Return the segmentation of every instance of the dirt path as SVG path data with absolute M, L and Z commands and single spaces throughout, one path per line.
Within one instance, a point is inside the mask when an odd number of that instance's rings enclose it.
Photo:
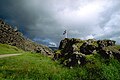
M 22 53 L 18 53 L 20 54 L 8 54 L 0 55 L 0 58 L 8 57 L 13 56 L 22 55 Z

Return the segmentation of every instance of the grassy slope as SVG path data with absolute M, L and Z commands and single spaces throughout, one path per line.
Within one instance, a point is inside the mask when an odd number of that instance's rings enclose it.
M 25 54 L 18 56 L 3 58 L 0 59 L 0 80 L 4 80 L 8 79 L 13 80 L 47 80 L 81 80 L 82 78 L 82 80 L 99 79 L 97 80 L 102 79 L 113 80 L 120 79 L 120 64 L 117 60 L 112 58 L 108 60 L 108 59 L 106 60 L 100 57 L 100 55 L 96 54 L 97 53 L 87 56 L 87 60 L 93 61 L 86 64 L 85 66 L 73 68 L 74 69 L 69 69 L 65 67 L 62 67 L 62 65 L 59 65 L 59 62 L 55 62 L 53 61 L 49 58 L 45 56 L 39 54 L 27 53 L 25 51 Z
M 0 55 L 3 54 L 12 54 L 19 53 L 23 52 L 23 51 L 13 46 L 12 46 L 5 44 L 0 44 Z

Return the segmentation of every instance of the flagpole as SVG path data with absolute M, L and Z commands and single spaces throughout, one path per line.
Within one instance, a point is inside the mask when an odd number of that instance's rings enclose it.
M 67 32 L 66 30 L 65 38 L 67 38 Z

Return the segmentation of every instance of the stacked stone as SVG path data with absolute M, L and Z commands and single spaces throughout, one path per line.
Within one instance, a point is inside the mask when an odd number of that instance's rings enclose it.
M 52 50 L 45 46 L 35 43 L 28 39 L 24 38 L 24 37 L 21 32 L 18 31 L 17 28 L 13 28 L 9 25 L 7 24 L 2 20 L 0 20 L 0 43 L 4 44 L 8 44 L 14 46 L 15 46 L 26 51 L 37 52 L 37 53 L 41 53 L 45 55 L 53 55 L 53 54 Z

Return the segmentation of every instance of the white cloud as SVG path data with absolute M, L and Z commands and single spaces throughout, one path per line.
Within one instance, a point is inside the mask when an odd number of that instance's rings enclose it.
M 92 35 L 88 35 L 88 37 L 87 35 L 85 39 L 94 39 L 94 36 Z
M 57 44 L 53 42 L 49 42 L 49 45 L 47 46 L 52 47 L 57 47 Z

